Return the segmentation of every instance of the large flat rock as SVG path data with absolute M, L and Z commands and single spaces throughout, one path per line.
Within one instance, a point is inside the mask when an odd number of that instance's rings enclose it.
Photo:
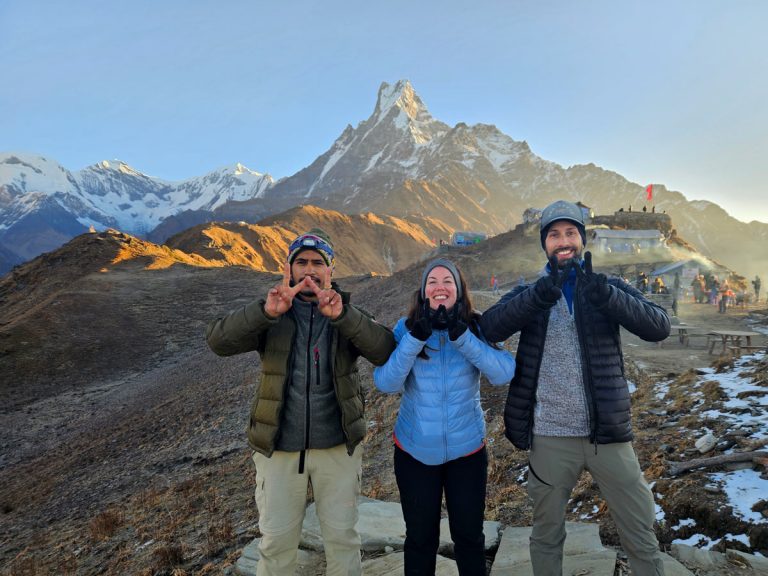
M 588 574 L 592 576 L 614 576 L 616 561 L 616 552 L 603 546 L 599 536 L 599 524 L 566 522 L 567 535 L 564 547 L 563 574 Z M 529 552 L 529 540 L 532 527 L 510 527 L 503 530 L 501 542 L 492 567 L 491 576 L 502 576 L 510 574 L 517 576 L 533 576 Z M 694 576 L 685 566 L 670 556 L 662 553 L 666 576 Z
M 361 536 L 361 549 L 367 552 L 383 551 L 386 546 L 402 550 L 404 543 L 406 530 L 401 507 L 399 503 L 377 501 L 366 497 L 360 497 L 358 502 L 359 510 L 359 517 L 357 528 Z M 302 529 L 301 542 L 302 547 L 320 551 L 323 550 L 320 527 L 315 505 L 313 502 L 307 509 Z M 487 520 L 484 524 L 485 546 L 486 550 L 491 550 L 498 546 L 500 539 L 500 523 Z M 453 547 L 447 517 L 441 520 L 439 552 L 452 554 Z
M 744 565 L 745 574 L 755 574 L 768 575 L 768 558 L 748 554 L 735 550 L 727 549 L 725 554 L 709 550 L 700 549 L 682 544 L 673 544 L 672 549 L 680 560 L 697 569 L 701 569 L 713 572 L 722 567 Z
M 362 549 L 376 556 L 363 563 L 363 573 L 369 576 L 403 573 L 403 558 L 402 549 L 405 537 L 405 528 L 400 503 L 383 502 L 361 497 L 359 504 L 360 518 L 358 525 L 362 541 Z M 598 524 L 567 522 L 567 535 L 564 547 L 563 574 L 588 574 L 592 576 L 614 576 L 617 552 L 603 546 L 600 540 Z M 508 527 L 500 534 L 500 523 L 487 521 L 484 525 L 487 551 L 498 547 L 491 570 L 491 576 L 533 576 L 529 552 L 530 527 Z M 310 574 L 324 562 L 322 541 L 315 507 L 313 503 L 308 507 L 303 527 L 297 574 Z M 441 521 L 441 534 L 436 575 L 441 576 L 454 576 L 458 574 L 455 562 L 441 554 L 453 554 L 447 517 Z M 711 568 L 727 562 L 725 555 L 681 547 L 675 551 L 686 563 Z M 235 567 L 235 572 L 242 576 L 255 576 L 259 556 L 258 549 L 259 539 L 254 539 L 244 550 Z M 693 576 L 683 564 L 663 553 L 666 576 Z M 756 573 L 768 573 L 768 560 L 746 555 L 756 565 Z M 390 553 L 385 553 L 385 547 L 390 547 Z
M 253 540 L 244 548 L 241 556 L 236 563 L 233 571 L 240 576 L 255 576 L 258 562 L 260 558 L 258 547 L 261 539 L 257 538 Z M 318 552 L 299 549 L 298 554 L 298 562 L 297 573 L 301 574 L 314 568 L 324 561 L 323 554 Z
M 387 546 L 397 549 L 402 548 L 405 537 L 405 525 L 399 503 L 383 502 L 363 497 L 358 500 L 359 512 L 359 518 L 357 528 L 361 536 L 363 550 L 369 552 L 383 550 Z M 323 547 L 320 527 L 315 504 L 313 502 L 307 509 L 302 529 L 301 540 L 301 545 L 306 548 L 322 551 Z
M 402 575 L 404 572 L 404 554 L 401 552 L 393 552 L 364 562 L 362 571 L 364 576 L 369 576 Z M 438 554 L 436 565 L 435 576 L 458 576 L 459 573 L 455 561 L 454 561 Z

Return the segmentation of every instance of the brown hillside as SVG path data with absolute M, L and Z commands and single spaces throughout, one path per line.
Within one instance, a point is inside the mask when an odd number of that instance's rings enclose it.
M 336 254 L 336 277 L 368 273 L 388 275 L 419 259 L 425 251 L 432 249 L 436 238 L 447 238 L 452 232 L 447 226 L 436 220 L 418 217 L 412 222 L 399 218 L 372 214 L 348 215 L 312 206 L 301 206 L 263 220 L 255 225 L 242 222 L 211 223 L 194 227 L 169 239 L 166 244 L 187 253 L 196 254 L 214 265 L 242 265 L 261 271 L 280 272 L 291 241 L 299 234 L 317 226 L 322 228 L 330 235 Z
M 145 318 L 135 312 L 159 296 L 153 292 L 152 282 L 132 284 L 123 279 L 134 278 L 139 270 L 146 271 L 148 280 L 158 276 L 158 272 L 175 264 L 196 265 L 203 263 L 199 257 L 149 243 L 116 231 L 80 235 L 56 251 L 45 254 L 15 269 L 0 280 L 0 377 L 2 398 L 8 405 L 27 402 L 93 379 L 123 371 L 144 357 L 158 353 L 170 340 L 159 330 L 170 320 L 157 316 Z M 137 322 L 149 322 L 147 331 L 137 330 Z M 170 304 L 183 307 L 182 299 Z M 136 302 L 136 310 L 129 307 L 130 302 Z
M 289 243 L 295 236 L 294 232 L 278 226 L 272 227 L 241 223 L 224 222 L 220 223 L 209 223 L 192 227 L 168 239 L 166 244 L 186 253 L 198 255 L 213 265 L 239 265 L 262 271 L 278 271 L 284 263 Z

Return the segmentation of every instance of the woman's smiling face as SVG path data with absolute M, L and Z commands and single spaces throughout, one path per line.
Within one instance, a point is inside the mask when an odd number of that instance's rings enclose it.
M 449 270 L 442 266 L 437 266 L 430 271 L 427 277 L 425 287 L 425 297 L 429 299 L 431 308 L 436 310 L 441 304 L 450 310 L 456 302 L 457 296 L 457 286 L 453 276 Z

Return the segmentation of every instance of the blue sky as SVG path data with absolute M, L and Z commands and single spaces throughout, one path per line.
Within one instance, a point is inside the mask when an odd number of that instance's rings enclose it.
M 357 125 L 372 113 L 379 84 L 408 78 L 435 118 L 454 126 L 457 122 L 493 124 L 516 140 L 526 140 L 537 155 L 565 166 L 592 162 L 640 184 L 661 183 L 689 198 L 713 200 L 739 219 L 768 221 L 768 34 L 768 2 L 759 1 L 573 1 L 389 1 L 383 2 L 216 0 L 109 1 L 0 0 L 0 151 L 38 152 L 74 171 L 104 159 L 121 159 L 144 173 L 170 180 L 187 179 L 236 162 L 278 178 L 294 174 L 327 149 L 347 124 Z

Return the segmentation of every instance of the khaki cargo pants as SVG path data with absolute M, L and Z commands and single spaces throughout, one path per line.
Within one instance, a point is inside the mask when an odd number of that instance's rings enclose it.
M 259 548 L 260 557 L 257 567 L 257 576 L 294 576 L 297 563 L 299 541 L 306 508 L 308 481 L 312 484 L 327 562 L 326 575 L 331 576 L 357 576 L 361 575 L 360 537 L 356 529 L 358 517 L 357 500 L 360 490 L 362 447 L 358 445 L 352 456 L 348 455 L 345 444 L 331 448 L 306 450 L 304 474 L 298 474 L 300 452 L 274 452 L 270 458 L 258 453 L 253 455 L 257 473 L 255 497 L 259 515 L 259 528 L 263 536 Z
M 643 476 L 631 443 L 602 444 L 595 446 L 586 438 L 567 438 L 534 436 L 529 456 L 528 492 L 534 502 L 532 535 L 530 541 L 530 555 L 535 576 L 562 576 L 563 549 L 565 538 L 565 512 L 571 492 L 583 470 L 588 470 L 598 485 L 618 530 L 622 546 L 628 557 L 634 576 L 665 576 L 657 540 L 653 528 L 655 508 L 652 494 Z

